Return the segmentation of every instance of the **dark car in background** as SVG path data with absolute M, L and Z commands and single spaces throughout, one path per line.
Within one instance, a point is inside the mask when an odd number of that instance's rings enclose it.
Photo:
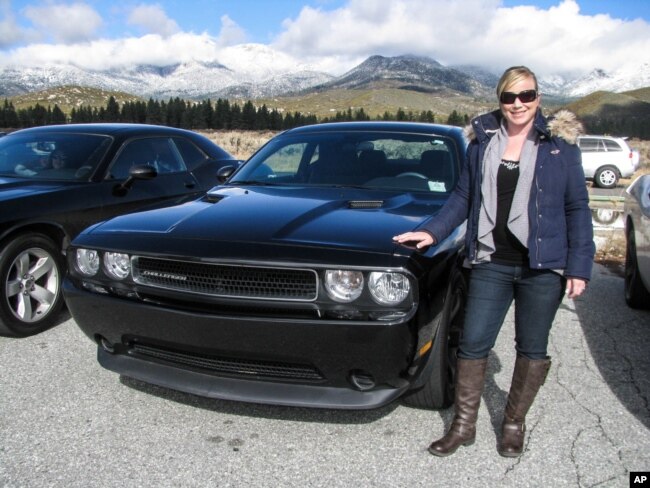
M 392 236 L 414 229 L 443 206 L 457 182 L 467 143 L 459 127 L 411 123 L 354 122 L 310 126 L 289 130 L 272 139 L 231 175 L 235 166 L 220 172 L 225 182 L 192 203 L 118 217 L 88 228 L 73 241 L 68 254 L 69 272 L 64 283 L 66 302 L 77 324 L 98 346 L 98 360 L 105 368 L 143 381 L 207 397 L 284 405 L 353 409 L 380 407 L 403 395 L 415 406 L 434 408 L 447 407 L 453 400 L 456 352 L 467 285 L 460 265 L 466 225 L 459 226 L 447 239 L 422 251 L 393 243 Z
M 650 308 L 650 173 L 637 177 L 626 190 L 624 209 L 626 245 L 625 272 L 625 298 L 628 305 L 634 308 Z
M 114 216 L 145 208 L 168 206 L 197 198 L 217 183 L 217 172 L 223 165 L 233 165 L 233 157 L 208 139 L 193 132 L 167 127 L 131 124 L 60 125 L 18 130 L 0 139 L 0 333 L 17 336 L 34 334 L 51 326 L 63 304 L 61 284 L 65 269 L 64 252 L 72 238 L 89 225 Z

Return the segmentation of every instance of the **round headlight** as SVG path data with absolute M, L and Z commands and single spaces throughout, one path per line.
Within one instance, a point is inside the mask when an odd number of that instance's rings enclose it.
M 385 305 L 396 305 L 402 302 L 408 297 L 410 290 L 410 283 L 408 277 L 400 273 L 386 272 L 372 272 L 369 277 L 369 289 L 374 300 L 380 304 Z
M 88 276 L 94 276 L 98 271 L 100 263 L 98 252 L 96 250 L 79 248 L 76 252 L 76 269 L 82 274 Z
M 107 252 L 104 256 L 104 268 L 107 274 L 112 277 L 120 280 L 126 278 L 130 273 L 131 267 L 129 255 L 122 253 Z
M 326 270 L 325 275 L 325 288 L 328 294 L 334 301 L 341 302 L 350 302 L 358 298 L 362 294 L 364 283 L 363 273 L 357 271 L 341 270 Z

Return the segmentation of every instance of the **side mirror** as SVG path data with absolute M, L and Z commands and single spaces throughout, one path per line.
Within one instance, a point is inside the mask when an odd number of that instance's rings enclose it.
M 229 177 L 235 172 L 236 168 L 233 166 L 228 165 L 223 167 L 218 170 L 217 175 L 217 180 L 221 183 L 222 183 L 226 182 Z
M 117 196 L 124 196 L 132 186 L 135 180 L 149 180 L 155 178 L 158 174 L 155 168 L 150 165 L 147 164 L 143 165 L 138 165 L 131 167 L 128 178 L 122 183 L 113 187 L 113 194 Z

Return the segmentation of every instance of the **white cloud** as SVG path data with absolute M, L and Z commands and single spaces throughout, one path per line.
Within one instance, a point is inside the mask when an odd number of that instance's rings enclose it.
M 245 39 L 245 32 L 227 16 L 223 16 L 221 20 L 222 26 L 220 34 L 214 37 L 206 33 L 198 34 L 183 32 L 171 33 L 174 27 L 170 24 L 159 32 L 138 37 L 132 36 L 119 39 L 96 39 L 91 41 L 68 44 L 53 44 L 39 43 L 17 48 L 0 54 L 0 65 L 45 66 L 57 64 L 71 64 L 82 67 L 98 70 L 142 64 L 162 66 L 194 60 L 201 61 L 210 61 L 219 60 L 222 48 Z M 146 11 L 135 9 L 128 18 L 135 22 Z M 166 15 L 161 16 L 159 26 L 165 23 Z M 162 13 L 155 9 L 150 17 L 155 18 L 155 12 Z
M 490 60 L 493 65 L 504 67 L 515 64 L 526 64 L 542 75 L 557 73 L 584 73 L 597 68 L 615 70 L 625 66 L 640 65 L 650 62 L 650 24 L 643 21 L 624 21 L 604 15 L 590 16 L 580 14 L 578 3 L 573 0 L 566 0 L 547 10 L 531 7 L 501 8 L 475 47 L 480 56 Z
M 168 17 L 163 8 L 159 5 L 148 5 L 142 4 L 135 7 L 128 16 L 127 23 L 139 27 L 143 33 L 150 34 L 157 34 L 161 36 L 166 37 L 177 33 L 181 30 L 176 22 Z
M 590 16 L 581 14 L 576 0 L 558 0 L 556 5 L 547 9 L 531 6 L 505 8 L 500 0 L 351 0 L 342 7 L 335 9 L 304 7 L 297 17 L 283 21 L 283 30 L 268 47 L 284 54 L 273 61 L 275 65 L 282 66 L 290 60 L 333 74 L 341 74 L 372 55 L 378 54 L 387 56 L 409 54 L 428 56 L 446 65 L 474 64 L 499 72 L 510 65 L 526 64 L 542 76 L 554 74 L 577 75 L 599 68 L 610 71 L 650 64 L 650 24 L 644 20 L 625 21 L 605 15 Z M 183 32 L 158 4 L 140 4 L 126 15 L 127 22 L 144 30 L 145 35 L 111 39 L 97 39 L 94 33 L 103 25 L 100 16 L 86 4 L 47 3 L 39 7 L 27 7 L 22 11 L 42 33 L 48 33 L 57 42 L 49 44 L 47 38 L 39 44 L 8 50 L 7 46 L 31 34 L 27 29 L 19 27 L 7 0 L 0 0 L 0 48 L 0 64 L 39 64 L 68 63 L 97 69 L 134 64 L 166 65 L 193 59 L 243 65 L 246 58 L 235 59 L 231 46 L 246 42 L 246 31 L 226 14 L 220 17 L 220 34 Z
M 10 7 L 10 0 L 0 0 L 0 49 L 10 46 L 25 38 L 24 32 L 18 25 Z
M 45 66 L 56 64 L 72 64 L 87 68 L 99 70 L 122 66 L 128 66 L 140 64 L 149 64 L 161 66 L 193 60 L 210 61 L 218 58 L 218 47 L 213 38 L 205 34 L 200 35 L 180 33 L 165 37 L 155 34 L 151 34 L 140 37 L 133 37 L 116 40 L 99 40 L 69 45 L 57 44 L 47 44 L 31 45 L 13 50 L 4 60 L 4 64 L 14 65 Z
M 99 14 L 92 8 L 84 3 L 64 4 L 49 3 L 43 6 L 27 6 L 24 10 L 24 14 L 32 23 L 43 39 L 52 39 L 56 42 L 70 43 L 90 40 L 94 38 L 97 31 L 102 25 L 102 20 Z
M 227 46 L 245 42 L 247 37 L 245 31 L 227 15 L 223 15 L 220 20 L 221 22 L 221 28 L 217 40 L 217 44 L 224 46 Z
M 564 0 L 548 9 L 527 6 L 504 8 L 500 0 L 467 0 L 459 1 L 437 0 L 351 0 L 346 6 L 329 11 L 305 7 L 296 18 L 284 20 L 284 31 L 274 40 L 274 47 L 300 57 L 347 58 L 358 57 L 363 58 L 375 54 L 391 55 L 414 54 L 429 56 L 445 64 L 476 64 L 501 70 L 514 64 L 525 64 L 542 74 L 592 71 L 596 67 L 613 70 L 625 65 L 646 63 L 650 61 L 650 24 L 644 21 L 624 21 L 604 15 L 592 16 L 582 15 L 575 0 Z

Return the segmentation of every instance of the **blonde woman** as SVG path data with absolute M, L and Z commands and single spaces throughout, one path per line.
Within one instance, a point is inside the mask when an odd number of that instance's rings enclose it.
M 443 209 L 415 231 L 396 236 L 393 240 L 422 248 L 443 241 L 456 226 L 467 220 L 466 253 L 471 272 L 464 326 L 458 352 L 454 419 L 448 432 L 430 445 L 429 451 L 436 456 L 449 456 L 461 446 L 473 444 L 489 352 L 493 348 L 507 311 L 514 300 L 517 355 L 498 448 L 500 455 L 518 457 L 523 451 L 526 415 L 552 364 L 547 354 L 548 339 L 553 319 L 566 291 L 569 298 L 576 298 L 584 292 L 590 278 L 594 255 L 593 232 L 580 151 L 574 143 L 582 128 L 570 112 L 562 111 L 549 122 L 540 111 L 541 96 L 536 77 L 527 67 L 517 66 L 505 71 L 496 87 L 500 109 L 478 117 L 471 122 L 470 142 L 459 182 Z

